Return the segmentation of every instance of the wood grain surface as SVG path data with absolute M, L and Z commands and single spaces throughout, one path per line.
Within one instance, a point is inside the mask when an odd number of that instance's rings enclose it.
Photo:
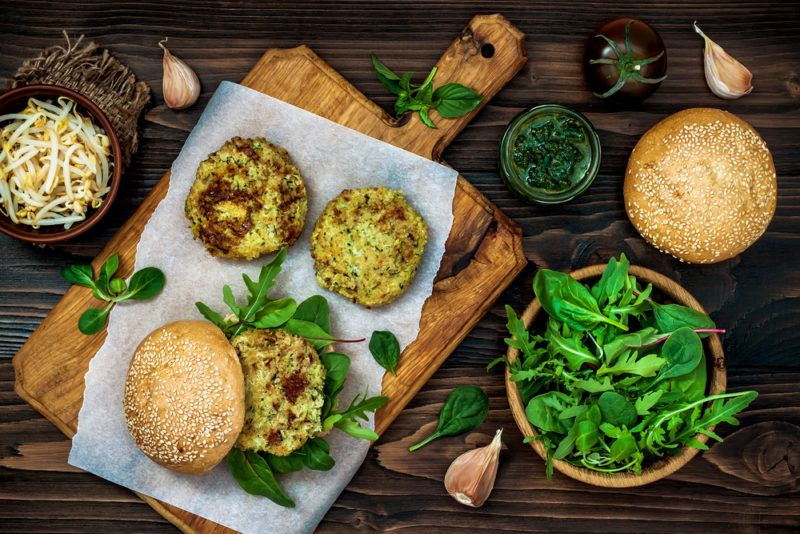
M 528 267 L 411 402 L 369 454 L 363 466 L 318 527 L 321 532 L 360 530 L 437 531 L 708 532 L 797 531 L 800 527 L 800 257 L 800 53 L 800 2 L 554 2 L 534 1 L 397 3 L 393 2 L 169 2 L 12 2 L 0 3 L 0 83 L 4 84 L 25 57 L 59 40 L 61 30 L 85 34 L 108 48 L 154 88 L 155 101 L 142 124 L 142 146 L 105 226 L 60 249 L 40 249 L 0 237 L 0 532 L 174 532 L 175 528 L 129 491 L 67 466 L 68 441 L 56 428 L 14 394 L 11 358 L 68 289 L 58 273 L 65 264 L 92 259 L 134 211 L 174 159 L 205 103 L 221 80 L 240 80 L 266 49 L 306 44 L 385 110 L 393 101 L 375 79 L 368 59 L 371 51 L 399 70 L 427 71 L 463 26 L 476 12 L 500 12 L 526 34 L 527 65 L 447 148 L 442 157 L 523 229 Z M 531 298 L 530 280 L 538 267 L 571 269 L 602 262 L 622 251 L 635 262 L 680 281 L 729 332 L 723 338 L 730 391 L 754 388 L 761 394 L 735 428 L 724 426 L 718 430 L 726 439 L 665 480 L 637 489 L 604 490 L 559 475 L 547 482 L 542 461 L 523 443 L 507 405 L 501 369 L 486 373 L 483 366 L 504 351 L 504 303 L 520 312 Z M 678 263 L 644 243 L 627 220 L 620 195 L 625 161 L 639 136 L 652 124 L 674 111 L 693 106 L 716 106 L 739 114 L 757 128 L 773 152 L 779 178 L 778 211 L 766 234 L 743 255 L 718 265 L 694 266 Z M 549 101 L 570 105 L 587 115 L 599 132 L 605 155 L 598 178 L 585 195 L 562 207 L 531 206 L 509 192 L 496 174 L 497 144 L 506 124 L 524 108 Z M 583 42 L 601 21 L 618 16 L 637 16 L 656 26 L 669 50 L 669 78 L 651 98 L 636 107 L 612 107 L 593 98 L 583 82 L 580 64 Z M 447 496 L 441 484 L 448 463 L 459 453 L 484 442 L 502 425 L 506 446 L 493 496 L 481 510 L 466 509 Z M 453 387 L 467 383 L 479 384 L 491 395 L 491 416 L 476 432 L 441 440 L 411 455 L 405 448 L 431 431 L 444 398 Z M 755 92 L 735 102 L 721 101 L 709 93 L 702 75 L 702 42 L 690 29 L 695 18 L 706 32 L 754 71 Z M 173 52 L 197 69 L 204 86 L 200 103 L 184 113 L 167 111 L 160 96 L 160 53 L 155 43 L 168 34 Z

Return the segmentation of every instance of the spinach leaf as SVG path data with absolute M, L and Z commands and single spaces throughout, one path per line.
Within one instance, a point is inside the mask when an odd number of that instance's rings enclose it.
M 642 348 L 661 339 L 662 335 L 658 333 L 655 329 L 648 327 L 638 331 L 625 334 L 618 336 L 612 341 L 603 346 L 604 357 L 606 364 L 612 364 L 617 358 L 620 355 L 630 348 Z
M 323 296 L 315 295 L 305 300 L 298 305 L 293 318 L 317 324 L 323 330 L 330 335 L 331 331 L 330 312 L 327 300 Z
M 570 328 L 580 331 L 590 330 L 601 323 L 607 323 L 627 331 L 627 326 L 601 314 L 597 302 L 587 288 L 566 274 L 546 269 L 542 269 L 535 275 L 533 285 L 534 291 L 542 306 L 550 316 L 567 324 Z
M 575 447 L 582 452 L 589 452 L 598 440 L 598 429 L 594 422 L 587 420 L 578 421 L 575 443 Z
M 550 343 L 551 350 L 556 354 L 559 354 L 565 357 L 567 361 L 567 366 L 571 371 L 576 371 L 586 364 L 596 367 L 600 365 L 600 361 L 588 350 L 578 337 L 571 337 L 565 338 L 554 332 L 546 336 Z
M 622 426 L 631 427 L 635 424 L 637 415 L 634 405 L 628 399 L 615 392 L 609 391 L 601 394 L 597 401 L 597 405 L 602 413 L 603 421 L 615 426 Z
M 687 327 L 682 327 L 672 333 L 663 345 L 662 354 L 666 361 L 665 365 L 661 368 L 656 379 L 656 382 L 669 378 L 673 378 L 687 374 L 693 371 L 701 362 L 703 358 L 703 354 L 702 343 L 698 335 L 694 331 Z
M 412 452 L 440 437 L 457 435 L 473 429 L 480 425 L 485 419 L 488 414 L 489 406 L 489 399 L 485 392 L 477 386 L 471 385 L 464 385 L 456 388 L 449 394 L 440 413 L 438 425 L 435 432 L 417 444 L 408 449 Z
M 369 342 L 369 349 L 376 362 L 382 367 L 395 375 L 400 356 L 400 346 L 398 340 L 392 332 L 388 331 L 374 331 Z
M 282 507 L 294 507 L 295 503 L 280 485 L 276 479 L 266 460 L 254 452 L 244 452 L 237 448 L 233 448 L 227 457 L 228 468 L 236 481 L 247 493 L 266 497 Z
M 316 437 L 307 441 L 302 450 L 302 460 L 305 466 L 312 470 L 323 471 L 328 471 L 335 465 L 335 461 L 330 455 L 330 448 L 328 443 L 321 437 Z
M 656 324 L 661 332 L 668 333 L 676 331 L 683 327 L 687 327 L 691 329 L 712 329 L 716 327 L 714 321 L 705 314 L 701 312 L 688 307 L 677 304 L 671 304 L 663 305 L 655 303 L 651 303 Z
M 334 352 L 324 352 L 319 355 L 321 361 L 326 369 L 326 376 L 324 390 L 326 398 L 335 400 L 342 389 L 348 374 L 351 361 L 347 355 Z
M 334 339 L 330 337 L 328 333 L 315 323 L 292 318 L 283 325 L 284 329 L 293 334 L 306 338 L 318 350 L 323 348 L 333 343 Z
M 302 451 L 296 451 L 286 456 L 279 456 L 268 453 L 261 453 L 262 457 L 264 457 L 272 471 L 275 473 L 282 474 L 299 471 L 303 468 Z

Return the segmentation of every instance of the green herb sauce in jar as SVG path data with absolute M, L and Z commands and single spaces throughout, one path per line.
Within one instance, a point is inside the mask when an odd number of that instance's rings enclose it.
M 559 105 L 544 105 L 529 110 L 512 121 L 501 142 L 501 171 L 506 182 L 513 190 L 533 201 L 547 204 L 564 202 L 573 198 L 588 188 L 597 173 L 600 157 L 599 139 L 588 121 L 577 112 Z

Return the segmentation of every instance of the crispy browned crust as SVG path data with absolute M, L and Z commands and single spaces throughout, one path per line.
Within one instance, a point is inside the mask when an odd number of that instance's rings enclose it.
M 195 181 L 186 200 L 185 209 L 187 218 L 191 221 L 193 236 L 201 240 L 211 255 L 247 259 L 253 259 L 292 244 L 299 238 L 304 227 L 307 208 L 306 188 L 298 169 L 292 165 L 288 154 L 284 149 L 271 144 L 263 138 L 245 139 L 234 137 L 199 165 Z

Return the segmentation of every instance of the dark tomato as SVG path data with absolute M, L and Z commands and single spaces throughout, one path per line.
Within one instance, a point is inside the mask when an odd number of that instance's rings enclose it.
M 628 101 L 640 101 L 652 94 L 666 77 L 667 69 L 667 59 L 665 46 L 661 37 L 648 23 L 635 19 L 621 18 L 607 22 L 600 26 L 588 40 L 585 48 L 584 63 L 586 78 L 591 89 L 597 97 Z M 613 42 L 614 47 L 605 39 L 601 35 Z

